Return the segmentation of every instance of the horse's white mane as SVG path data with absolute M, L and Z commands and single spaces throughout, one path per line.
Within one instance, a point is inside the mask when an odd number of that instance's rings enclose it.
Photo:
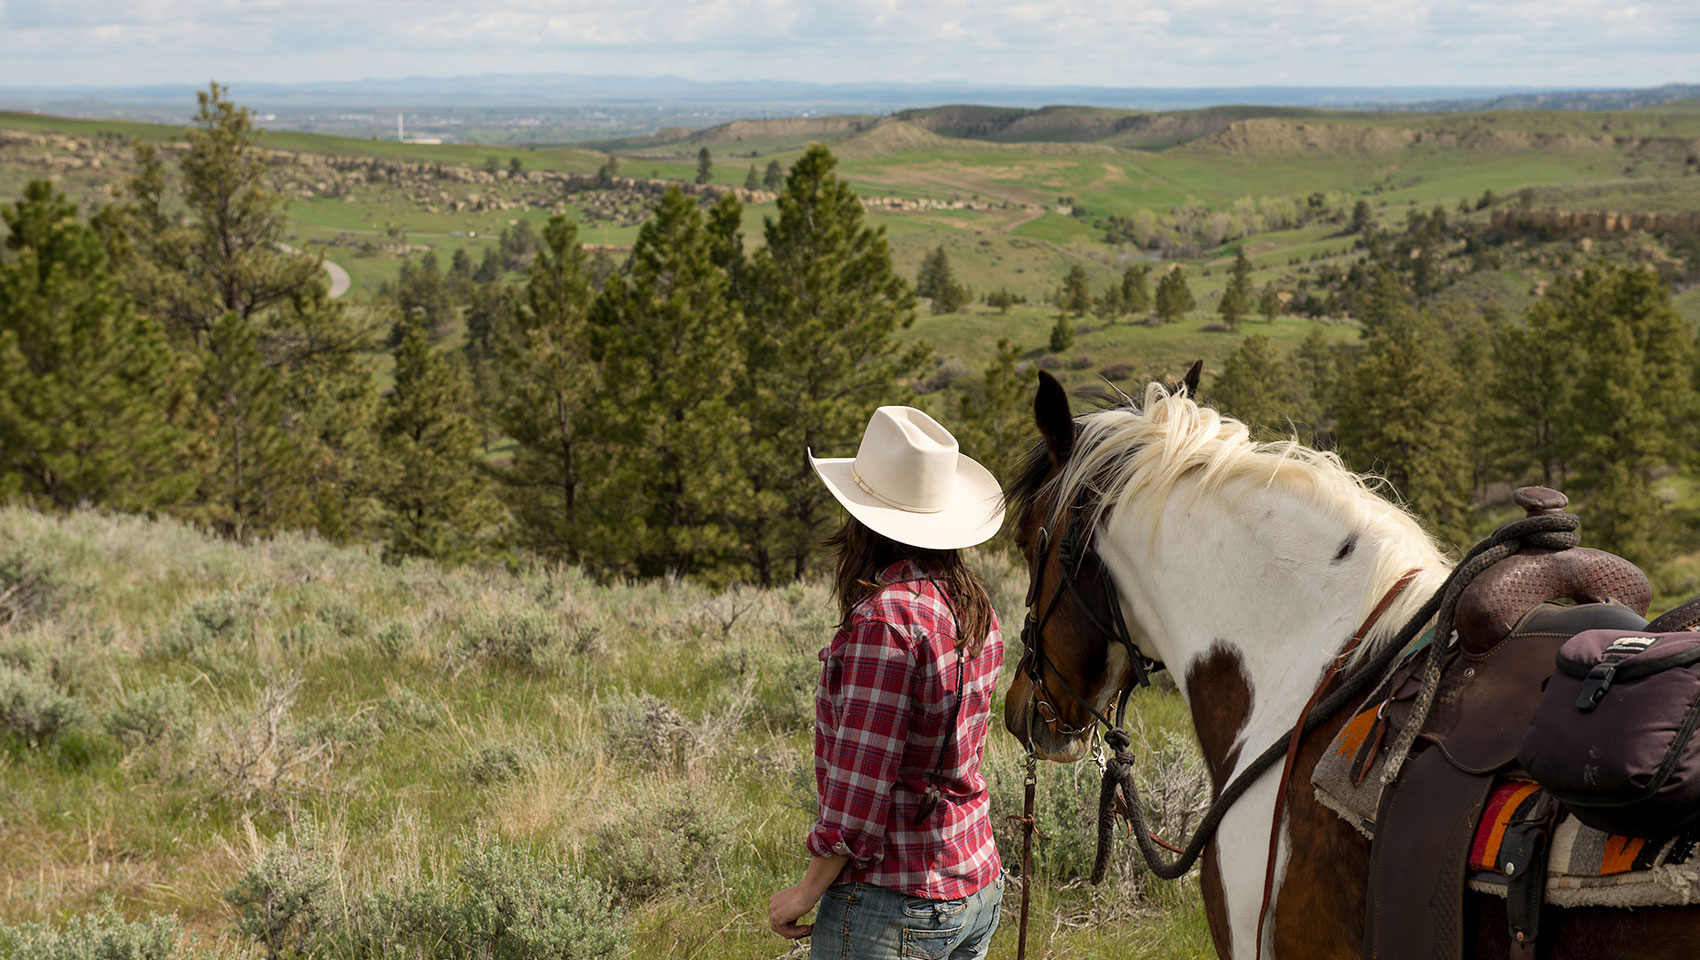
M 1386 483 L 1378 477 L 1364 477 L 1349 470 L 1335 453 L 1311 449 L 1294 439 L 1270 443 L 1254 442 L 1245 424 L 1154 382 L 1147 387 L 1141 409 L 1127 406 L 1098 411 L 1079 418 L 1074 451 L 1054 482 L 1053 525 L 1082 489 L 1091 492 L 1087 528 L 1095 531 L 1109 511 L 1168 501 L 1183 480 L 1194 481 L 1192 497 L 1201 497 L 1235 481 L 1251 481 L 1306 495 L 1323 509 L 1337 511 L 1352 530 L 1381 546 L 1374 575 L 1375 592 L 1363 600 L 1364 617 L 1399 577 L 1412 568 L 1428 572 L 1386 611 L 1358 651 L 1361 657 L 1393 633 L 1428 599 L 1422 580 L 1443 576 L 1451 565 L 1411 513 L 1376 493 Z M 1147 511 L 1155 533 L 1160 511 Z

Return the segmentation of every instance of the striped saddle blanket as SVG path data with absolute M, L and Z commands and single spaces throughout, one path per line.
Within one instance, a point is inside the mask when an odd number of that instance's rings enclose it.
M 1640 838 L 1610 835 L 1584 825 L 1566 814 L 1556 824 L 1549 848 L 1546 902 L 1557 906 L 1648 907 L 1700 904 L 1700 830 L 1665 838 Z M 1380 791 L 1381 759 L 1366 770 L 1353 770 L 1353 762 L 1375 717 L 1373 708 L 1346 725 L 1315 767 L 1312 779 L 1318 801 L 1333 810 L 1365 836 L 1373 836 Z M 1541 788 L 1529 780 L 1509 778 L 1495 784 L 1484 807 L 1470 852 L 1470 889 L 1505 897 L 1507 878 L 1495 868 L 1507 825 L 1526 817 L 1535 805 Z

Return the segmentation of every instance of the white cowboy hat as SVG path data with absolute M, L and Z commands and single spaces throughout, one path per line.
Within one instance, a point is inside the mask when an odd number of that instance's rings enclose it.
M 809 451 L 810 463 L 837 500 L 859 521 L 879 534 L 902 543 L 926 549 L 960 549 L 981 543 L 992 537 L 1001 526 L 1004 512 L 1002 493 L 997 481 L 985 467 L 960 453 L 956 439 L 943 426 L 922 411 L 906 406 L 881 406 L 873 413 L 855 458 L 817 458 Z

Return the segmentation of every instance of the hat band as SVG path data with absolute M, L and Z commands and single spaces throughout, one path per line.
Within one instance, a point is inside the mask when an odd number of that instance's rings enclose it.
M 943 506 L 929 508 L 909 505 L 885 496 L 875 490 L 861 478 L 858 472 L 852 467 L 852 479 L 860 489 L 884 503 L 891 506 L 910 512 L 926 514 L 935 514 L 943 512 L 947 508 Z

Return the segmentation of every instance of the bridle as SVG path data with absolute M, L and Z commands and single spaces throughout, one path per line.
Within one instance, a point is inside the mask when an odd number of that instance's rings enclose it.
M 1163 668 L 1163 664 L 1140 651 L 1131 637 L 1111 578 L 1101 558 L 1090 545 L 1085 518 L 1086 491 L 1082 489 L 1071 506 L 1069 522 L 1057 547 L 1057 566 L 1061 583 L 1041 610 L 1036 609 L 1049 548 L 1049 526 L 1041 526 L 1036 535 L 1025 603 L 1027 614 L 1021 633 L 1024 669 L 1031 687 L 1029 731 L 1034 718 L 1065 738 L 1091 732 L 1099 722 L 1108 730 L 1117 729 L 1125 718 L 1127 704 L 1135 687 L 1150 686 L 1149 674 Z M 1121 645 L 1129 658 L 1130 672 L 1116 699 L 1116 706 L 1108 716 L 1066 681 L 1043 647 L 1044 629 L 1066 595 L 1072 597 L 1076 609 L 1097 632 Z M 1046 671 L 1071 698 L 1087 710 L 1094 720 L 1079 728 L 1068 727 L 1048 697 Z M 1089 559 L 1097 565 L 1107 616 L 1100 616 L 1082 594 L 1078 581 L 1081 567 Z M 1035 749 L 1029 732 L 1027 748 L 1030 753 Z

